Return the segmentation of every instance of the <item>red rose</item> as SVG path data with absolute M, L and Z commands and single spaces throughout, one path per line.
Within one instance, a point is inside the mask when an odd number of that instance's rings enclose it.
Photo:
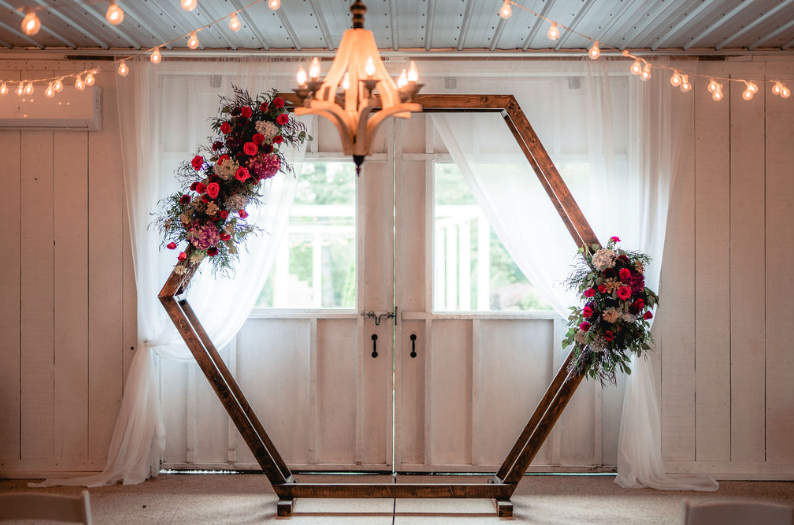
M 246 142 L 244 145 L 243 149 L 244 153 L 251 156 L 256 155 L 258 151 L 258 147 L 255 143 L 251 142 Z
M 629 299 L 631 295 L 631 291 L 629 287 L 625 286 L 621 286 L 617 291 L 617 295 L 621 300 L 625 300 Z
M 598 285 L 598 292 L 603 294 L 604 293 L 606 292 L 606 286 L 602 284 L 600 285 Z
M 643 316 L 644 319 L 648 320 L 653 318 L 653 315 L 651 311 L 647 311 Z
M 644 308 L 645 304 L 643 299 L 641 298 L 640 298 L 635 301 L 634 306 L 640 309 Z
M 588 331 L 591 326 L 591 325 L 589 322 L 585 321 L 581 323 L 579 328 L 583 331 Z
M 207 255 L 211 256 L 215 256 L 218 254 L 218 250 L 217 247 L 213 246 L 208 249 L 207 250 Z
M 582 313 L 585 318 L 588 318 L 592 316 L 593 314 L 593 309 L 589 306 L 585 306 Z
M 206 186 L 202 183 L 198 182 L 196 186 L 195 191 L 201 194 L 202 192 L 203 194 L 206 190 Z
M 262 144 L 263 143 L 265 138 L 263 134 L 259 133 L 255 133 L 252 138 L 252 142 L 257 145 L 257 146 Z
M 207 203 L 209 203 L 211 199 L 210 199 L 209 195 L 206 194 L 206 193 L 201 196 L 201 198 L 202 202 Z
M 584 296 L 588 298 L 590 298 L 594 296 L 595 295 L 595 291 L 592 287 L 584 291 Z
M 610 331 L 606 331 L 604 334 L 604 338 L 608 341 L 612 341 L 614 338 L 614 336 L 612 332 Z
M 216 151 L 223 147 L 223 142 L 217 141 L 215 141 L 212 146 L 213 151 Z
M 242 182 L 246 181 L 249 177 L 250 179 L 250 174 L 247 168 L 243 167 L 239 167 L 236 171 L 235 176 L 236 179 Z
M 226 210 L 220 210 L 218 214 L 220 218 L 224 220 L 227 218 L 228 218 L 229 212 Z
M 181 252 L 178 256 L 178 260 L 181 261 L 183 261 L 187 258 L 187 254 L 185 252 Z
M 249 106 L 245 106 L 241 108 L 241 116 L 245 118 L 250 118 L 252 115 L 252 110 Z
M 276 97 L 272 102 L 275 107 L 280 109 L 284 107 L 284 100 L 279 97 Z
M 220 235 L 222 241 L 226 241 L 230 240 L 231 236 L 229 233 L 228 233 L 225 232 Z
M 619 237 L 615 236 L 611 236 L 613 237 L 610 237 L 610 240 L 614 242 L 618 242 L 620 241 Z
M 619 277 L 622 282 L 624 282 L 628 280 L 631 276 L 631 271 L 625 268 L 621 268 L 619 272 Z
M 182 195 L 180 199 L 180 204 L 185 205 L 189 203 L 191 199 L 190 200 L 190 196 L 185 194 L 186 195 Z
M 617 258 L 620 260 L 626 263 L 629 263 L 630 261 L 628 257 L 624 255 L 621 255 Z
M 285 113 L 279 115 L 276 119 L 276 123 L 280 125 L 284 125 L 288 123 L 289 119 L 289 116 Z
M 221 125 L 220 129 L 222 133 L 227 134 L 231 131 L 231 126 L 228 121 L 224 121 Z
M 167 246 L 168 249 L 172 250 L 176 249 L 177 246 L 175 242 L 170 242 Z
M 219 193 L 219 186 L 217 183 L 213 182 L 207 186 L 207 194 L 213 199 L 217 198 Z
M 248 213 L 243 209 L 241 210 L 239 210 L 238 215 L 242 218 L 244 219 L 248 217 Z
M 192 191 L 196 191 L 197 188 L 199 183 L 197 182 L 193 182 L 190 187 L 191 192 Z
M 275 144 L 279 144 L 283 142 L 283 138 L 281 135 L 277 135 L 273 138 L 272 142 Z
M 260 106 L 259 108 L 262 113 L 266 112 L 268 108 L 268 104 L 267 102 L 263 102 Z
M 204 160 L 202 156 L 197 155 L 192 159 L 191 163 L 192 167 L 196 170 L 198 170 L 202 167 Z

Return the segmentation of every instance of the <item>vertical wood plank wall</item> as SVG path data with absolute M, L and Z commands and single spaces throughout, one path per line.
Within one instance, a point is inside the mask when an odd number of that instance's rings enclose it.
M 702 471 L 738 478 L 794 478 L 794 360 L 788 332 L 792 317 L 794 238 L 789 224 L 794 210 L 794 151 L 789 142 L 794 133 L 794 99 L 783 100 L 767 92 L 759 92 L 752 101 L 741 100 L 741 87 L 731 86 L 722 102 L 713 102 L 700 81 L 689 96 L 695 97 L 694 119 L 672 197 L 662 280 L 662 306 L 656 327 L 660 335 L 662 446 L 668 469 L 679 472 Z M 3 162 L 4 217 L 1 222 L 3 290 L 0 299 L 0 476 L 31 476 L 42 472 L 102 470 L 121 397 L 124 370 L 136 341 L 134 283 L 124 214 L 115 97 L 115 75 L 98 76 L 103 92 L 103 128 L 102 132 L 0 131 Z M 793 61 L 702 63 L 703 71 L 735 77 L 792 78 Z M 22 62 L 0 61 L 4 79 L 26 67 Z M 65 71 L 84 68 L 62 63 L 50 66 Z M 175 389 L 186 394 L 189 384 Z
M 122 395 L 123 362 L 128 360 L 135 342 L 135 313 L 134 280 L 124 218 L 119 136 L 114 74 L 99 74 L 96 83 L 102 90 L 103 129 L 97 132 L 52 130 L 28 131 L 0 130 L 0 148 L 3 160 L 4 211 L 0 229 L 3 246 L 0 303 L 0 445 L 0 476 L 33 476 L 37 473 L 95 471 L 103 469 Z M 19 72 L 28 65 L 22 62 L 0 61 L 3 78 L 31 75 L 38 77 L 83 70 L 89 64 L 41 61 L 25 73 Z

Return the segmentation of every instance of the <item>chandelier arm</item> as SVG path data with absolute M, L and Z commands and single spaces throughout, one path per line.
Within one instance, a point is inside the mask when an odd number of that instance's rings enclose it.
M 295 115 L 315 114 L 323 117 L 329 120 L 337 127 L 345 154 L 353 154 L 354 148 L 354 142 L 349 130 L 354 129 L 355 121 L 352 116 L 340 108 L 336 104 L 320 100 L 312 100 L 310 107 L 295 108 Z
M 358 43 L 368 55 L 373 57 L 373 61 L 375 69 L 375 73 L 373 77 L 380 80 L 378 84 L 378 89 L 381 99 L 384 108 L 389 107 L 399 102 L 399 93 L 396 84 L 380 59 L 380 54 L 375 41 L 374 36 L 370 31 L 367 31 L 369 38 L 360 38 Z
M 384 120 L 389 117 L 400 113 L 411 112 L 422 112 L 422 106 L 417 103 L 404 103 L 383 109 L 370 118 L 366 123 L 366 140 L 364 144 L 365 151 L 369 151 L 377 129 Z M 358 125 L 361 127 L 361 120 Z M 359 149 L 359 144 L 357 144 L 357 149 Z
M 335 99 L 336 89 L 341 81 L 348 66 L 355 44 L 355 38 L 349 38 L 348 33 L 355 30 L 346 30 L 343 36 L 333 62 L 323 82 L 322 92 L 326 94 L 325 100 L 332 101 Z

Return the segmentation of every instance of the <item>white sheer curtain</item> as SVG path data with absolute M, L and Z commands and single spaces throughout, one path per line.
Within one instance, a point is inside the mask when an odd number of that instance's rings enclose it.
M 118 81 L 118 104 L 124 174 L 137 292 L 138 347 L 129 370 L 121 408 L 114 431 L 106 467 L 102 473 L 88 477 L 49 480 L 33 486 L 73 485 L 98 486 L 118 483 L 135 484 L 158 474 L 160 454 L 164 448 L 165 438 L 155 366 L 156 357 L 187 361 L 193 359 L 156 297 L 177 260 L 175 251 L 159 251 L 160 240 L 158 231 L 150 225 L 160 199 L 179 188 L 171 169 L 189 156 L 210 132 L 208 119 L 217 113 L 218 95 L 231 93 L 232 83 L 247 90 L 253 95 L 277 86 L 279 65 L 260 60 L 197 62 L 165 62 L 155 67 L 144 58 L 131 62 L 129 76 Z M 217 348 L 222 348 L 234 338 L 256 302 L 276 254 L 276 249 L 285 229 L 304 151 L 289 149 L 287 154 L 297 176 L 281 175 L 268 180 L 263 189 L 265 196 L 263 206 L 248 210 L 254 223 L 265 229 L 242 250 L 234 279 L 213 278 L 207 263 L 188 289 L 187 297 Z
M 511 69 L 497 84 L 486 76 L 494 67 L 485 67 L 479 77 L 457 78 L 458 92 L 506 93 L 515 95 L 533 125 L 542 124 L 535 128 L 553 158 L 569 160 L 566 173 L 565 162 L 557 162 L 571 191 L 600 240 L 618 234 L 624 246 L 648 252 L 655 260 L 646 277 L 647 286 L 658 290 L 670 189 L 673 181 L 681 133 L 677 129 L 689 113 L 691 97 L 677 97 L 659 73 L 647 84 L 636 78 L 626 78 L 626 61 L 570 62 L 532 63 L 532 71 L 519 67 Z M 502 243 L 530 281 L 544 293 L 558 313 L 567 318 L 567 308 L 578 300 L 560 285 L 569 272 L 575 248 L 556 211 L 537 180 L 501 118 L 490 114 L 439 114 L 433 116 L 436 128 Z M 652 487 L 660 489 L 716 490 L 718 484 L 706 476 L 668 477 L 661 458 L 661 431 L 650 359 L 642 359 L 634 364 L 634 372 L 626 381 L 618 451 L 618 484 L 624 487 Z M 546 99 L 565 96 L 570 103 L 549 118 Z M 582 146 L 586 152 L 587 174 L 577 172 L 577 154 L 582 163 Z

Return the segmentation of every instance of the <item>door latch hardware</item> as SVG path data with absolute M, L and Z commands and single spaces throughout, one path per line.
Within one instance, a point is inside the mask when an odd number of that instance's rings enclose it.
M 365 317 L 372 318 L 375 320 L 375 325 L 379 326 L 382 318 L 393 318 L 395 326 L 397 323 L 397 307 L 395 306 L 393 312 L 389 312 L 378 314 L 374 311 L 364 311 L 360 314 Z

